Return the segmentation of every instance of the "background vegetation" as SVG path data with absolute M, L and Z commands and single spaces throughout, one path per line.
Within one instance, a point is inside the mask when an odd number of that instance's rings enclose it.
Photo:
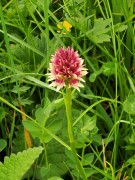
M 19 169 L 13 168 L 15 162 L 24 157 L 20 162 L 25 167 L 20 177 L 16 176 L 17 179 L 44 179 L 53 180 L 70 179 L 79 180 L 79 175 L 70 150 L 67 132 L 67 123 L 63 98 L 61 94 L 48 86 L 47 76 L 50 57 L 57 48 L 70 46 L 79 52 L 80 56 L 84 59 L 88 73 L 85 79 L 85 87 L 81 89 L 81 92 L 75 92 L 73 99 L 73 106 L 72 110 L 74 122 L 74 134 L 77 151 L 86 174 L 87 178 L 93 180 L 129 180 L 135 180 L 135 82 L 135 0 L 129 0 L 41 0 L 4 0 L 0 2 L 0 111 L 0 179 L 9 180 L 8 171 L 12 174 L 18 174 Z M 7 156 L 13 155 L 6 162 Z

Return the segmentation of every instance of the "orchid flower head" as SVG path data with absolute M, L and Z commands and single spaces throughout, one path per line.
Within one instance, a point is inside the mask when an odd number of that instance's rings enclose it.
M 83 64 L 84 60 L 79 56 L 78 52 L 73 50 L 73 48 L 69 47 L 66 48 L 62 47 L 61 47 L 53 54 L 50 61 L 49 68 L 50 73 L 48 73 L 48 81 L 52 81 L 50 85 L 50 86 L 58 88 L 57 89 L 57 91 L 66 86 L 68 86 L 70 88 L 72 87 L 80 91 L 79 87 L 80 88 L 85 86 L 81 83 L 85 81 L 83 80 L 85 79 L 81 78 L 87 74 L 87 70 L 84 66 Z

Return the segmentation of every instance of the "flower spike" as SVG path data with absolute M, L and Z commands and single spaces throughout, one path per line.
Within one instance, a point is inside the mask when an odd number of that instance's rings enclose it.
M 62 47 L 63 48 L 58 49 L 52 56 L 49 66 L 49 70 L 50 72 L 48 75 L 48 81 L 52 81 L 53 82 L 49 85 L 57 88 L 57 91 L 62 88 L 66 86 L 75 88 L 76 89 L 79 91 L 80 91 L 79 87 L 83 87 L 82 81 L 83 82 L 85 81 L 81 78 L 87 74 L 87 70 L 84 66 L 83 64 L 84 60 L 80 57 L 79 56 L 78 52 L 73 50 L 71 47 L 66 48 Z

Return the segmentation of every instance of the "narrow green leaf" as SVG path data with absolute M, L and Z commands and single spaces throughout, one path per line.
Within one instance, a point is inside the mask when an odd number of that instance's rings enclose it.
M 0 107 L 0 124 L 4 118 L 6 114 L 5 109 L 2 107 Z
M 7 144 L 6 140 L 2 139 L 0 139 L 0 153 L 7 145 Z

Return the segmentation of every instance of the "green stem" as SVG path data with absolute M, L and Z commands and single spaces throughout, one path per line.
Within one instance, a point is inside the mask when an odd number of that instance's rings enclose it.
M 87 180 L 84 170 L 81 164 L 79 158 L 78 160 L 77 152 L 75 146 L 74 140 L 73 129 L 72 114 L 72 110 L 71 112 L 72 106 L 72 101 L 71 88 L 66 87 L 66 96 L 65 94 L 64 99 L 66 110 L 66 112 L 68 124 L 68 133 L 70 144 L 71 149 L 76 165 L 80 175 L 81 175 L 81 176 L 83 180 Z

